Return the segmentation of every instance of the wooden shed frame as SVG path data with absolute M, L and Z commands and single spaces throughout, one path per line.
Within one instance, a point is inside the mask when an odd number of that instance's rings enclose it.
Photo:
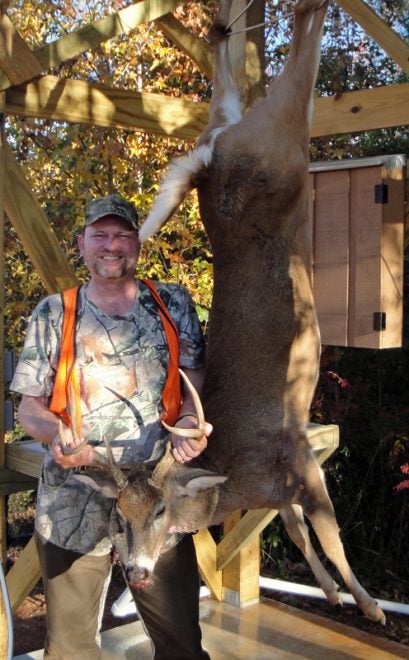
M 139 24 L 153 21 L 176 46 L 186 52 L 205 74 L 211 77 L 211 58 L 208 46 L 193 35 L 171 13 L 181 2 L 177 0 L 141 0 L 124 9 L 32 51 L 18 33 L 6 13 L 0 13 L 0 116 L 11 114 L 109 127 L 148 131 L 188 139 L 196 138 L 207 124 L 208 104 L 141 92 L 114 89 L 77 80 L 63 80 L 46 73 L 50 68 L 120 34 L 125 34 Z M 225 525 L 225 537 L 217 547 L 207 529 L 195 536 L 201 573 L 214 595 L 240 605 L 258 598 L 259 556 L 259 534 L 277 512 L 262 510 L 232 515 Z M 48 291 L 55 292 L 75 284 L 75 276 L 25 178 L 23 171 L 6 142 L 3 129 L 0 133 L 0 215 L 3 221 L 5 210 Z M 337 97 L 316 98 L 311 137 L 349 133 L 409 124 L 409 82 L 366 90 L 349 92 Z M 15 456 L 4 443 L 4 381 L 0 391 L 0 551 L 4 560 L 6 547 L 6 524 L 4 498 L 7 493 L 34 487 L 38 472 L 32 473 L 34 462 L 31 453 Z M 337 0 L 338 4 L 383 48 L 405 73 L 409 74 L 409 45 L 397 34 L 362 0 Z M 32 539 L 7 577 L 11 606 L 16 608 L 38 580 L 40 569 Z M 338 444 L 337 427 L 314 429 L 308 431 L 321 463 L 329 456 Z M 243 90 L 249 86 L 245 76 L 246 46 L 252 36 L 235 39 L 232 56 L 236 77 Z M 263 15 L 265 1 L 255 0 L 251 13 Z M 245 0 L 234 0 L 232 14 L 237 15 L 246 4 Z M 0 340 L 4 344 L 3 316 L 0 320 Z M 0 377 L 3 378 L 3 362 L 0 366 Z M 0 238 L 2 242 L 4 228 L 2 223 Z M 4 310 L 4 300 L 0 300 L 0 309 Z

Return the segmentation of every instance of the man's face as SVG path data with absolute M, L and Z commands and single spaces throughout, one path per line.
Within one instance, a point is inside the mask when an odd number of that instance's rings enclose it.
M 137 231 L 132 228 L 127 222 L 116 216 L 111 215 L 100 219 L 85 228 L 84 233 L 78 237 L 78 243 L 81 254 L 92 276 L 98 276 L 104 279 L 118 279 L 126 277 L 133 277 L 140 249 Z

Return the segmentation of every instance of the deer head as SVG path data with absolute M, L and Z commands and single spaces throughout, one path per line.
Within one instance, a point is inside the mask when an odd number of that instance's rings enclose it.
M 99 469 L 92 468 L 85 473 L 76 475 L 76 479 L 88 484 L 108 497 L 115 499 L 119 525 L 111 532 L 112 540 L 118 551 L 128 582 L 134 586 L 146 587 L 160 553 L 171 533 L 180 532 L 191 532 L 210 524 L 218 499 L 218 485 L 225 481 L 226 477 L 199 468 L 177 463 L 172 455 L 169 441 L 164 457 L 153 469 L 143 464 L 136 465 L 127 473 L 114 464 L 102 463 Z
M 146 586 L 162 549 L 173 532 L 191 532 L 209 525 L 217 504 L 219 491 L 218 486 L 228 478 L 200 468 L 178 463 L 173 457 L 169 440 L 164 456 L 155 467 L 139 463 L 126 470 L 122 469 L 116 464 L 110 445 L 104 437 L 107 457 L 95 451 L 94 464 L 83 473 L 75 475 L 76 479 L 96 489 L 108 497 L 116 500 L 117 526 L 111 530 L 112 540 L 118 551 L 128 581 L 131 585 L 141 587 Z M 176 429 L 166 426 L 169 431 L 200 438 L 203 433 L 204 416 L 199 396 L 188 380 L 187 385 L 191 389 L 198 419 L 198 429 Z M 66 454 L 79 451 L 85 444 L 81 443 L 73 448 L 65 447 L 64 434 L 61 428 L 60 435 L 62 449 Z M 186 381 L 186 376 L 181 372 Z

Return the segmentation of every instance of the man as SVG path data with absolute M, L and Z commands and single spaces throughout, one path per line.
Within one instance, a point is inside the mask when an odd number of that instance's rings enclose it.
M 26 433 L 49 447 L 44 463 L 39 487 L 35 531 L 42 572 L 47 608 L 47 636 L 45 644 L 45 657 L 55 659 L 93 660 L 101 657 L 99 630 L 105 597 L 110 576 L 112 551 L 109 530 L 115 516 L 114 501 L 75 479 L 75 474 L 91 463 L 103 436 L 108 438 L 118 464 L 127 465 L 137 461 L 155 462 L 162 456 L 168 435 L 161 423 L 163 405 L 161 397 L 167 375 L 168 345 L 156 302 L 146 283 L 135 279 L 135 269 L 140 249 L 136 209 L 119 195 L 110 195 L 91 202 L 86 209 L 85 226 L 78 240 L 79 250 L 90 273 L 89 282 L 79 289 L 75 325 L 75 365 L 79 375 L 81 434 L 89 443 L 76 454 L 64 455 L 60 445 L 57 416 L 49 409 L 60 358 L 63 309 L 61 296 L 57 294 L 44 299 L 34 311 L 11 388 L 22 394 L 18 417 Z M 198 616 L 199 577 L 192 539 L 188 534 L 178 543 L 171 538 L 155 569 L 155 578 L 147 588 L 133 593 L 139 613 L 152 642 L 155 658 L 209 658 L 202 648 Z M 179 285 L 156 283 L 155 287 L 178 329 L 180 353 L 179 364 L 200 392 L 203 375 L 203 340 L 193 304 L 185 289 Z M 206 424 L 205 436 L 198 440 L 172 435 L 173 455 L 178 462 L 185 462 L 200 454 L 206 446 L 211 426 Z M 194 408 L 189 392 L 184 392 L 177 427 L 186 428 L 195 426 Z M 66 443 L 73 446 L 80 443 L 68 426 L 63 426 Z

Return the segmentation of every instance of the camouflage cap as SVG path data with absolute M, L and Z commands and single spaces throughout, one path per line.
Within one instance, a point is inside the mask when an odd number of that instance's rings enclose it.
M 136 210 L 132 203 L 124 199 L 118 194 L 112 194 L 98 199 L 96 199 L 87 204 L 85 212 L 85 225 L 88 226 L 105 216 L 112 215 L 118 216 L 127 222 L 136 230 L 138 229 L 138 218 Z

